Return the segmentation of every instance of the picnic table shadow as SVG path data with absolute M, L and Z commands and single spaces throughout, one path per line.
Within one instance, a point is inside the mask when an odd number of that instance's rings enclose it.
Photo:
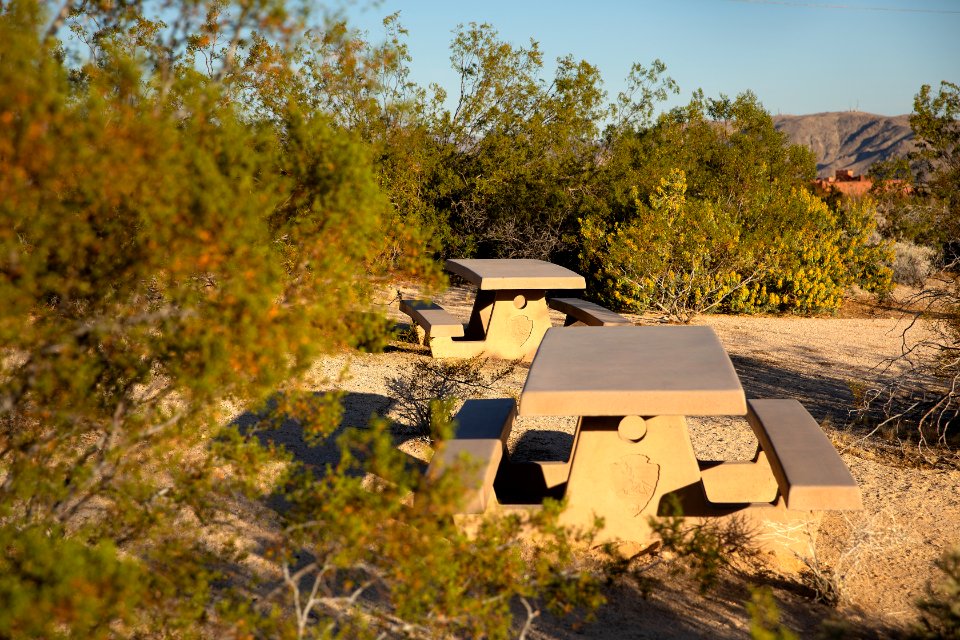
M 263 445 L 281 447 L 292 455 L 294 461 L 302 464 L 314 474 L 318 476 L 326 473 L 340 462 L 340 446 L 337 441 L 349 428 L 367 429 L 372 418 L 385 415 L 396 400 L 380 394 L 361 392 L 348 392 L 341 397 L 342 413 L 341 421 L 328 436 L 314 443 L 308 443 L 304 436 L 302 425 L 294 416 L 276 415 L 277 399 L 270 399 L 262 411 L 247 411 L 232 420 L 242 435 L 255 438 Z M 425 474 L 427 463 L 405 453 L 408 468 Z M 286 503 L 281 494 L 275 493 L 267 498 L 267 504 L 273 508 L 281 511 L 286 508 Z M 393 437 L 397 446 L 409 437 L 394 433 Z M 323 396 L 326 392 L 312 392 L 315 397 Z
M 850 384 L 855 374 L 851 373 L 848 377 L 839 376 L 826 368 L 833 363 L 823 362 L 824 369 L 817 373 L 812 374 L 774 365 L 767 361 L 745 356 L 731 354 L 730 358 L 739 377 L 747 398 L 790 398 L 798 400 L 819 423 L 829 419 L 834 427 L 841 427 L 849 423 L 855 399 Z
M 731 355 L 732 362 L 748 398 L 791 398 L 799 401 L 818 423 L 829 422 L 833 427 L 844 430 L 853 429 L 851 415 L 855 399 L 851 390 L 849 378 L 836 377 L 827 371 L 811 374 L 773 365 L 769 362 L 749 357 Z M 659 515 L 668 516 L 678 505 L 685 515 L 698 517 L 734 514 L 748 505 L 730 504 L 720 508 L 708 502 L 702 486 L 698 484 L 683 487 L 663 496 L 657 510 Z M 701 468 L 706 468 L 722 462 L 718 461 L 701 461 Z

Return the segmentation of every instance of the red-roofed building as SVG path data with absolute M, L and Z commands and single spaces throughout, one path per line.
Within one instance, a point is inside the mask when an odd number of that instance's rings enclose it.
M 835 176 L 824 179 L 815 179 L 816 185 L 825 190 L 835 189 L 845 196 L 859 197 L 865 194 L 873 185 L 873 181 L 866 176 L 862 175 L 854 175 L 852 170 L 836 170 Z

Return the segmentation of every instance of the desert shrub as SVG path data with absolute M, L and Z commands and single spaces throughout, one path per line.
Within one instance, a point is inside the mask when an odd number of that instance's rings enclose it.
M 641 312 L 654 308 L 670 319 L 688 323 L 696 314 L 718 309 L 747 314 L 762 311 L 813 313 L 837 310 L 847 289 L 856 283 L 872 291 L 886 291 L 891 285 L 891 272 L 883 263 L 889 254 L 885 244 L 871 245 L 872 219 L 862 203 L 851 203 L 841 214 L 831 210 L 819 199 L 800 189 L 773 198 L 766 205 L 767 222 L 744 224 L 741 213 L 735 213 L 718 202 L 688 199 L 684 172 L 674 171 L 657 189 L 648 208 L 638 201 L 636 216 L 628 222 L 616 225 L 612 231 L 590 217 L 582 221 L 583 256 L 597 266 L 609 303 Z
M 752 312 L 762 310 L 795 313 L 818 313 L 835 311 L 841 305 L 846 291 L 855 284 L 871 292 L 882 293 L 889 291 L 892 283 L 892 270 L 887 266 L 891 255 L 888 242 L 873 242 L 874 220 L 872 203 L 864 200 L 844 202 L 838 211 L 831 210 L 824 202 L 800 189 L 779 202 L 778 219 L 783 228 L 776 235 L 771 267 L 762 279 L 750 284 L 732 298 L 729 308 L 735 312 Z
M 150 31 L 137 9 L 108 15 L 70 14 L 70 18 L 107 32 L 88 33 L 97 63 L 69 69 L 54 39 L 41 36 L 47 24 L 37 3 L 26 1 L 0 5 L 0 353 L 0 526 L 4 556 L 0 635 L 197 635 L 204 620 L 215 626 L 214 567 L 228 560 L 206 538 L 241 496 L 257 496 L 270 489 L 260 470 L 284 458 L 231 428 L 219 406 L 224 399 L 257 404 L 326 349 L 360 338 L 370 343 L 383 323 L 353 313 L 366 305 L 370 280 L 380 274 L 382 216 L 387 210 L 365 147 L 322 114 L 307 115 L 291 100 L 282 119 L 259 121 L 232 100 L 224 84 L 192 67 L 162 65 L 164 30 Z M 239 25 L 222 24 L 224 35 L 253 24 L 289 26 L 278 6 L 265 3 L 208 15 L 208 29 L 243 16 Z M 194 19 L 197 5 L 171 7 Z M 111 7 L 88 5 L 90 13 Z
M 7 637 L 45 637 L 57 628 L 50 622 L 59 623 L 77 637 L 97 638 L 112 637 L 110 623 L 129 623 L 135 620 L 134 609 L 148 603 L 151 596 L 137 563 L 119 557 L 112 543 L 103 540 L 93 546 L 76 539 L 64 539 L 62 532 L 51 532 L 35 527 L 24 528 L 13 525 L 2 525 L 0 529 L 0 546 L 4 551 L 0 558 L 0 633 Z
M 935 94 L 930 85 L 923 85 L 914 99 L 914 109 L 909 121 L 917 142 L 917 151 L 908 157 L 916 175 L 915 179 L 922 205 L 929 212 L 927 216 L 936 232 L 935 239 L 941 247 L 947 249 L 960 238 L 960 120 L 960 85 L 953 82 L 942 81 Z M 953 260 L 953 256 L 947 256 L 947 261 Z
M 654 308 L 670 318 L 686 322 L 696 314 L 716 308 L 758 276 L 756 265 L 751 265 L 748 249 L 741 254 L 741 232 L 735 220 L 719 207 L 707 202 L 687 199 L 685 174 L 678 170 L 662 181 L 648 208 L 637 202 L 637 216 L 628 223 L 618 225 L 611 231 L 595 219 L 582 220 L 581 232 L 584 255 L 593 259 L 602 254 L 600 278 L 607 285 L 604 293 L 615 306 L 641 311 Z M 738 272 L 749 268 L 753 273 L 743 276 Z
M 780 622 L 781 615 L 771 590 L 767 587 L 751 588 L 751 600 L 745 604 L 750 618 L 750 637 L 754 640 L 797 640 L 798 636 Z
M 874 222 L 871 202 L 851 203 L 834 210 L 806 190 L 814 172 L 812 157 L 804 149 L 790 144 L 750 93 L 736 99 L 707 100 L 698 93 L 687 107 L 663 115 L 655 125 L 612 141 L 608 173 L 617 173 L 615 182 L 634 181 L 628 202 L 594 210 L 580 217 L 581 265 L 592 278 L 593 288 L 608 304 L 637 311 L 655 310 L 672 320 L 686 321 L 704 311 L 817 313 L 836 310 L 851 283 L 882 292 L 890 286 L 887 246 L 870 242 Z
M 935 586 L 928 586 L 928 595 L 917 603 L 921 613 L 921 627 L 915 635 L 920 638 L 938 638 L 955 640 L 960 637 L 960 548 L 945 552 L 935 563 L 937 568 L 943 573 L 940 583 Z
M 431 359 L 417 361 L 409 371 L 388 380 L 387 385 L 395 400 L 397 414 L 401 421 L 400 428 L 403 432 L 422 437 L 432 438 L 437 435 L 432 427 L 440 417 L 449 420 L 453 412 L 462 401 L 490 390 L 497 382 L 510 374 L 516 365 L 510 364 L 484 372 L 485 361 L 479 357 L 465 360 L 440 361 Z
M 893 282 L 910 286 L 922 286 L 926 280 L 934 271 L 937 257 L 935 249 L 904 241 L 899 241 L 893 244 Z
M 943 204 L 922 196 L 916 191 L 906 191 L 883 186 L 883 183 L 876 183 L 869 194 L 877 204 L 877 229 L 883 238 L 940 249 L 949 237 L 949 226 L 943 224 L 943 220 L 948 214 Z M 883 178 L 874 176 L 878 180 Z
M 703 522 L 684 518 L 681 505 L 675 497 L 671 496 L 667 514 L 661 517 L 649 517 L 648 522 L 654 535 L 658 537 L 661 544 L 661 553 L 670 554 L 682 561 L 683 565 L 674 565 L 673 570 L 676 574 L 684 570 L 684 565 L 691 570 L 702 594 L 716 586 L 722 569 L 733 566 L 736 557 L 749 558 L 756 554 L 751 545 L 752 532 L 745 527 L 742 520 L 732 518 L 722 522 L 708 520 Z
M 535 40 L 528 46 L 515 46 L 500 39 L 492 25 L 472 23 L 458 30 L 451 45 L 451 65 L 462 83 L 452 111 L 436 106 L 429 119 L 432 132 L 441 143 L 439 169 L 430 178 L 430 186 L 437 209 L 447 211 L 455 233 L 448 250 L 460 254 L 475 252 L 482 257 L 549 258 L 562 250 L 563 235 L 572 233 L 590 168 L 596 165 L 595 142 L 604 113 L 598 69 L 569 55 L 558 59 L 554 78 L 543 77 L 543 56 Z
M 573 549 L 590 543 L 592 532 L 573 533 L 556 525 L 560 505 L 550 502 L 540 511 L 484 518 L 470 536 L 453 523 L 461 495 L 455 471 L 429 479 L 412 467 L 396 448 L 383 421 L 366 430 L 343 435 L 339 464 L 316 477 L 306 470 L 294 476 L 289 496 L 292 504 L 276 554 L 283 567 L 283 578 L 255 605 L 260 617 L 251 621 L 266 626 L 276 621 L 292 637 L 379 637 L 383 634 L 410 637 L 508 637 L 520 626 L 522 636 L 543 609 L 562 615 L 587 615 L 604 600 L 600 592 L 603 577 L 580 566 Z M 513 607 L 522 605 L 525 615 L 516 620 Z M 438 428 L 449 436 L 449 421 Z M 371 489 L 369 473 L 380 479 Z M 541 532 L 531 543 L 529 532 Z
M 393 269 L 403 269 L 420 277 L 434 277 L 435 264 L 409 260 L 409 246 L 423 247 L 427 251 L 435 251 L 450 243 L 449 212 L 436 209 L 427 181 L 438 169 L 440 145 L 428 126 L 430 102 L 427 92 L 409 79 L 410 55 L 398 13 L 384 18 L 384 41 L 378 42 L 365 34 L 356 33 L 343 21 L 331 22 L 306 33 L 295 50 L 286 54 L 297 71 L 284 75 L 280 84 L 264 75 L 265 64 L 278 50 L 264 41 L 244 61 L 241 72 L 246 83 L 255 89 L 253 97 L 263 96 L 265 84 L 273 88 L 267 97 L 256 101 L 271 118 L 282 118 L 287 96 L 294 92 L 307 111 L 327 114 L 337 126 L 350 131 L 368 147 L 379 185 L 392 204 L 385 213 L 382 229 L 384 237 L 379 259 Z

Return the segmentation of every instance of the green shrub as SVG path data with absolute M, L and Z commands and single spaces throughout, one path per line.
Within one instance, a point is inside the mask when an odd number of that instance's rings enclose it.
M 660 184 L 647 207 L 637 198 L 635 216 L 610 230 L 593 218 L 582 220 L 583 257 L 599 269 L 598 279 L 610 304 L 638 312 L 656 310 L 670 319 L 688 322 L 697 314 L 714 310 L 742 313 L 770 312 L 817 313 L 838 309 L 848 288 L 855 283 L 874 291 L 887 291 L 891 285 L 891 271 L 884 263 L 890 259 L 888 246 L 869 244 L 873 227 L 868 205 L 854 203 L 839 213 L 832 211 L 823 202 L 802 189 L 772 196 L 759 213 L 765 220 L 745 221 L 741 214 L 724 207 L 722 203 L 688 198 L 685 174 L 676 169 Z
M 581 266 L 592 278 L 592 289 L 609 304 L 637 312 L 655 311 L 672 320 L 686 321 L 704 311 L 817 313 L 836 310 L 851 283 L 882 292 L 891 285 L 887 245 L 870 242 L 874 224 L 872 202 L 856 203 L 833 210 L 807 190 L 816 169 L 810 151 L 789 143 L 751 93 L 735 99 L 707 100 L 698 92 L 689 105 L 664 115 L 653 126 L 613 138 L 606 170 L 610 183 L 610 206 L 589 211 L 580 218 Z M 617 202 L 624 180 L 633 182 L 627 202 Z
M 781 615 L 771 590 L 767 587 L 760 587 L 751 589 L 751 599 L 746 604 L 747 612 L 750 616 L 750 635 L 753 640 L 797 640 L 798 636 L 780 622 Z
M 886 293 L 892 285 L 892 270 L 887 266 L 893 258 L 889 243 L 874 244 L 871 239 L 874 229 L 874 219 L 870 201 L 845 202 L 840 211 L 833 211 L 819 199 L 804 190 L 791 193 L 780 205 L 778 220 L 784 227 L 775 235 L 765 240 L 775 245 L 770 268 L 763 278 L 747 286 L 732 299 L 729 309 L 734 312 L 766 311 L 809 314 L 835 311 L 842 303 L 846 291 L 855 283 L 870 292 Z
M 141 16 L 135 11 L 96 17 L 116 28 L 95 39 L 99 64 L 70 69 L 40 32 L 46 23 L 37 4 L 28 0 L 0 5 L 0 400 L 0 527 L 5 560 L 0 605 L 3 629 L 44 636 L 100 634 L 104 628 L 119 636 L 199 633 L 204 617 L 212 613 L 213 551 L 206 538 L 241 496 L 258 496 L 270 488 L 260 472 L 283 458 L 223 424 L 231 418 L 220 409 L 224 400 L 257 403 L 302 371 L 324 350 L 358 337 L 372 343 L 383 321 L 351 313 L 366 305 L 372 279 L 381 274 L 382 220 L 387 208 L 365 147 L 321 114 L 305 115 L 292 100 L 282 120 L 254 121 L 221 83 L 192 69 L 152 65 L 141 40 L 151 34 L 127 27 Z M 269 25 L 284 17 L 266 2 L 250 12 Z M 176 6 L 191 16 L 195 7 Z
M 917 636 L 923 638 L 960 639 L 960 548 L 945 553 L 936 563 L 936 567 L 943 573 L 941 581 L 936 587 L 930 588 L 927 596 L 918 603 L 921 614 L 922 628 L 917 632 Z
M 135 619 L 134 611 L 150 599 L 151 577 L 136 561 L 122 558 L 113 545 L 106 539 L 92 546 L 64 535 L 62 531 L 6 525 L 0 528 L 0 605 L 0 635 L 7 637 L 51 637 L 66 636 L 98 638 L 111 636 L 110 624 L 127 624 Z
M 753 268 L 749 263 L 748 249 L 742 246 L 740 229 L 736 221 L 721 208 L 708 202 L 687 199 L 685 173 L 675 169 L 659 186 L 649 208 L 638 201 L 636 215 L 630 222 L 618 225 L 611 231 L 594 219 L 583 219 L 581 229 L 584 255 L 594 260 L 601 254 L 599 279 L 607 286 L 604 293 L 615 306 L 636 311 L 657 310 L 669 317 L 686 322 L 694 315 L 714 308 L 724 303 L 755 276 L 741 276 L 739 270 Z

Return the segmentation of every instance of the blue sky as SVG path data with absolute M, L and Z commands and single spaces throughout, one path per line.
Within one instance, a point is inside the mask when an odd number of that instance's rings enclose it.
M 384 0 L 377 5 L 357 4 L 346 11 L 352 25 L 381 40 L 383 17 L 398 10 L 409 35 L 413 80 L 424 86 L 434 81 L 451 91 L 458 84 L 449 64 L 449 43 L 458 24 L 486 22 L 495 26 L 501 37 L 515 45 L 526 45 L 533 37 L 544 51 L 545 73 L 552 74 L 555 58 L 570 53 L 599 67 L 610 98 L 619 91 L 633 61 L 647 64 L 660 57 L 682 91 L 664 106 L 686 103 L 692 91 L 701 87 L 709 97 L 752 90 L 771 114 L 802 114 L 856 109 L 887 116 L 911 112 L 913 97 L 924 83 L 936 86 L 942 79 L 960 83 L 960 0 L 838 0 L 831 2 L 756 0 L 597 0 L 576 2 L 564 0 L 486 0 L 482 2 L 459 2 L 455 0 Z

